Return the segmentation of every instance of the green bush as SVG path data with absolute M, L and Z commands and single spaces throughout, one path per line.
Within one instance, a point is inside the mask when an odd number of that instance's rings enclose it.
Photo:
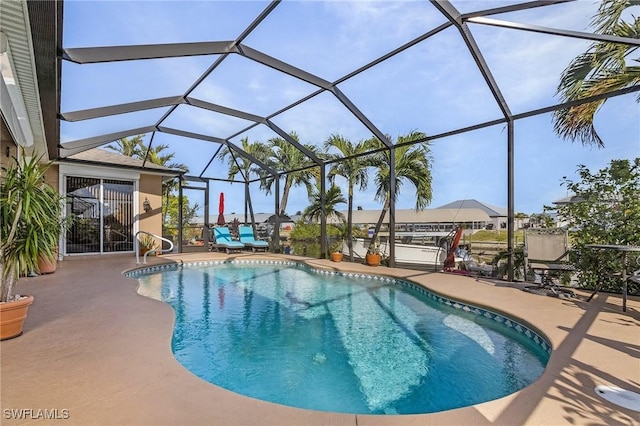
M 634 160 L 612 160 L 609 166 L 593 174 L 583 165 L 578 166 L 579 181 L 574 181 L 564 178 L 563 182 L 569 191 L 575 195 L 574 202 L 558 207 L 557 212 L 560 220 L 565 220 L 569 229 L 573 252 L 570 260 L 578 272 L 579 286 L 592 290 L 598 283 L 602 284 L 601 288 L 606 291 L 621 292 L 621 281 L 618 274 L 622 269 L 620 253 L 609 250 L 601 250 L 585 247 L 590 244 L 607 244 L 640 245 L 640 157 Z

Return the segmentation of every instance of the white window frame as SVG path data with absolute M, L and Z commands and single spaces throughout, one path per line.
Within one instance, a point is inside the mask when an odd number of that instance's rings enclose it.
M 140 218 L 139 203 L 140 198 L 139 189 L 140 173 L 136 171 L 122 169 L 103 166 L 72 164 L 67 164 L 61 163 L 59 166 L 59 193 L 66 198 L 66 178 L 69 176 L 102 179 L 113 179 L 131 181 L 133 182 L 133 234 L 135 235 L 139 230 L 139 222 Z M 66 254 L 66 235 L 62 235 L 59 244 L 59 252 L 66 256 L 95 255 L 101 255 L 123 253 L 127 253 L 123 252 L 103 253 L 102 246 L 99 252 L 91 253 L 80 253 Z M 63 215 L 66 216 L 66 209 L 63 209 Z M 101 198 L 103 188 L 101 186 Z

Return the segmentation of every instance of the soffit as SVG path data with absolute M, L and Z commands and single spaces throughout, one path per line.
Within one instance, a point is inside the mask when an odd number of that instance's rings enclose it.
M 32 46 L 32 40 L 26 1 L 2 0 L 0 4 L 0 31 L 6 35 L 13 60 L 18 83 L 28 115 L 30 125 L 34 138 L 34 148 L 39 152 L 48 155 L 39 95 L 39 91 L 35 65 L 35 57 Z

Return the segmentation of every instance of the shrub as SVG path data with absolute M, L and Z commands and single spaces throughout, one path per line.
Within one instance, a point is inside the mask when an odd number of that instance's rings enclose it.
M 640 245 L 640 157 L 633 160 L 612 160 L 609 166 L 593 174 L 583 165 L 578 166 L 579 181 L 573 181 L 563 177 L 563 184 L 575 195 L 574 202 L 556 208 L 559 218 L 566 221 L 569 228 L 573 252 L 571 261 L 578 272 L 578 280 L 581 287 L 592 289 L 601 281 L 603 290 L 620 292 L 621 282 L 614 272 L 620 272 L 622 268 L 620 256 L 617 252 L 605 250 L 595 250 L 584 246 L 591 244 L 607 244 Z

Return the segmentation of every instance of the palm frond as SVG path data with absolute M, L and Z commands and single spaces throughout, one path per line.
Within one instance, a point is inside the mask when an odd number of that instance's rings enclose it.
M 573 101 L 640 84 L 638 76 L 638 66 L 628 64 L 638 60 L 631 57 L 638 47 L 621 43 L 598 42 L 592 44 L 587 51 L 575 58 L 562 73 L 557 89 L 561 102 Z M 595 115 L 601 106 L 606 102 L 606 98 L 599 101 L 579 105 L 555 112 L 553 116 L 554 131 L 565 140 L 580 141 L 584 145 L 603 147 L 605 143 L 598 134 L 594 125 Z M 640 20 L 634 18 L 634 22 L 625 22 L 622 17 L 624 11 L 631 6 L 640 5 L 640 0 L 604 0 L 601 5 L 597 14 L 592 21 L 597 33 L 614 35 L 631 38 L 640 38 Z

